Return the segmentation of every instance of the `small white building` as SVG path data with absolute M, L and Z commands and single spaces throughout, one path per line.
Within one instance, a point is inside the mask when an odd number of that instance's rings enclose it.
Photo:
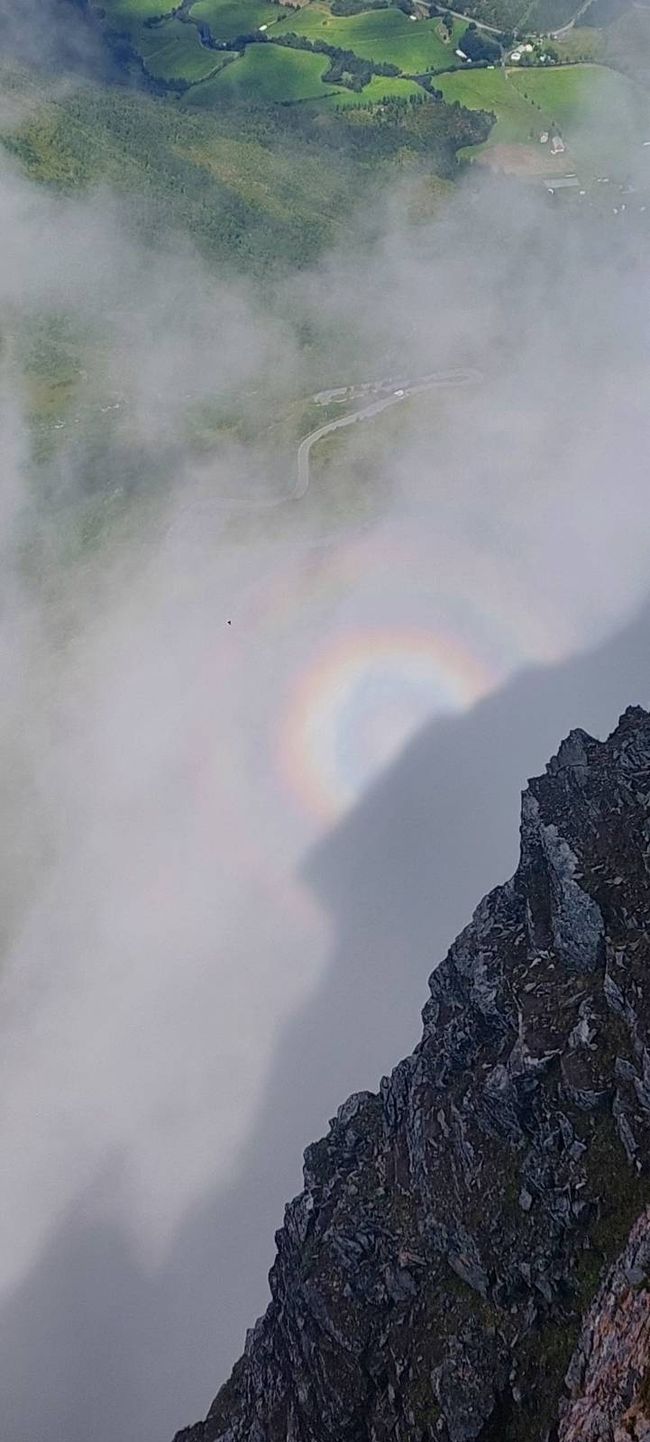
M 521 50 L 514 50 L 510 55 L 510 60 L 515 63 L 519 63 L 521 60 Z
M 463 60 L 467 60 L 467 55 L 459 47 L 455 51 L 456 56 Z
M 549 135 L 548 131 L 543 131 L 540 135 L 539 139 L 541 144 L 547 144 L 549 140 Z
M 551 141 L 551 153 L 555 155 L 564 153 L 565 149 L 565 145 L 562 139 L 559 135 L 554 135 Z

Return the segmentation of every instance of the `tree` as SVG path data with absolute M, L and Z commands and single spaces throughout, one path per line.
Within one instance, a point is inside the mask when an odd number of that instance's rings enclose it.
M 469 59 L 475 62 L 496 63 L 501 59 L 501 48 L 492 37 L 478 30 L 475 24 L 471 23 L 462 36 L 459 43 L 459 47 Z

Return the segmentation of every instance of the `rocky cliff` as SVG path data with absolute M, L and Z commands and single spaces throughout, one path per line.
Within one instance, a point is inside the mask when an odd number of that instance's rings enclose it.
M 272 1303 L 247 1337 L 245 1352 L 203 1422 L 179 1434 L 177 1442 L 510 1442 L 558 1437 L 564 1442 L 650 1436 L 644 1410 L 649 1316 L 650 1225 L 645 1208 L 650 1196 L 650 715 L 634 707 L 604 744 L 575 730 L 523 796 L 520 863 L 514 878 L 486 897 L 431 979 L 421 1042 L 374 1093 L 355 1094 L 342 1105 L 326 1136 L 305 1153 L 304 1191 L 287 1207 L 271 1277 Z

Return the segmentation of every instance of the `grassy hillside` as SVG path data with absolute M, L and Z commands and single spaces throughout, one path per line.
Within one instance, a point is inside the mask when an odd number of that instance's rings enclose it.
M 192 21 L 208 24 L 215 41 L 231 41 L 242 35 L 253 32 L 263 25 L 270 26 L 282 19 L 285 10 L 278 4 L 273 4 L 268 0 L 196 0 L 195 4 L 190 5 L 188 13 Z
M 99 182 L 138 199 L 132 213 L 141 225 L 156 229 L 158 221 L 187 229 L 205 253 L 238 262 L 296 264 L 314 255 L 334 237 L 354 191 L 360 193 L 372 183 L 372 174 L 342 147 L 330 149 L 307 131 L 303 134 L 274 111 L 245 116 L 222 113 L 217 117 L 182 109 L 174 99 L 87 85 L 38 105 L 38 84 L 26 74 L 1 70 L 0 75 L 5 95 L 30 96 L 29 116 L 20 124 L 6 124 L 1 138 L 5 146 L 35 180 L 71 189 L 87 188 Z
M 176 6 L 176 0 L 103 0 L 103 5 L 94 7 L 103 14 L 111 25 L 119 26 L 128 28 L 132 23 L 138 23 L 150 19 L 172 14 Z
M 136 61 L 150 81 L 186 93 L 202 108 L 216 104 L 236 91 L 247 99 L 287 103 L 312 99 L 320 93 L 320 81 L 326 67 L 318 67 L 307 51 L 293 50 L 290 55 L 274 42 L 294 33 L 310 43 L 322 42 L 377 64 L 391 64 L 408 77 L 462 64 L 455 52 L 466 24 L 456 19 L 448 30 L 442 20 L 410 17 L 394 4 L 348 16 L 335 16 L 324 0 L 312 0 L 299 10 L 266 0 L 189 0 L 172 14 L 172 0 L 110 0 L 94 9 L 117 56 L 125 66 Z M 233 46 L 256 33 L 272 43 L 258 46 L 240 44 L 224 54 L 223 46 Z M 224 73 L 228 61 L 234 66 Z
M 154 78 L 170 82 L 180 81 L 190 84 L 198 83 L 217 71 L 223 63 L 223 57 L 219 52 L 206 48 L 201 42 L 197 28 L 190 24 L 184 23 L 174 17 L 170 17 L 153 26 L 141 25 L 131 29 L 131 38 L 141 57 L 148 74 Z
M 400 77 L 395 78 L 375 76 L 367 86 L 360 93 L 340 88 L 334 89 L 328 99 L 319 103 L 322 110 L 346 110 L 363 108 L 369 104 L 381 106 L 392 99 L 413 99 L 422 97 L 422 88 L 412 80 Z
M 535 131 L 539 129 L 539 119 L 533 108 L 512 83 L 501 68 L 492 70 L 480 70 L 458 72 L 437 77 L 436 86 L 449 102 L 457 101 L 470 109 L 480 109 L 492 112 L 496 118 L 496 123 L 490 134 L 489 143 L 527 142 Z
M 553 44 L 561 62 L 596 62 L 604 59 L 606 52 L 605 38 L 601 30 L 581 25 L 572 27 L 559 38 L 554 39 Z
M 525 66 L 525 78 L 535 73 L 528 93 L 513 66 L 510 80 L 498 66 L 499 50 L 489 55 L 472 50 L 474 60 L 496 62 L 497 70 L 469 64 L 457 54 L 466 30 L 466 20 L 427 16 L 421 4 L 409 15 L 394 0 L 347 15 L 333 13 L 345 7 L 344 0 L 308 0 L 299 6 L 281 4 L 278 0 L 185 0 L 171 13 L 173 0 L 104 0 L 101 21 L 116 55 L 131 73 L 139 67 L 150 87 L 175 91 L 189 108 L 201 111 L 222 110 L 236 102 L 251 106 L 322 104 L 323 114 L 341 117 L 388 102 L 416 97 L 415 81 L 426 91 L 433 84 L 447 100 L 492 113 L 497 118 L 489 145 L 531 145 L 548 124 L 571 125 L 580 158 L 589 171 L 623 165 L 646 121 L 637 111 L 630 117 L 625 87 L 595 74 L 594 62 L 603 62 L 642 80 L 650 88 L 650 24 L 629 0 L 590 0 L 577 27 L 571 23 L 580 7 L 576 0 L 465 0 L 463 11 L 489 27 L 505 27 L 523 37 L 569 25 L 553 42 L 560 68 Z M 544 172 L 543 157 L 530 157 L 530 173 Z M 387 76 L 373 75 L 373 68 L 389 67 Z M 513 41 L 505 37 L 503 55 L 509 54 Z M 579 110 L 586 124 L 578 126 Z
M 327 57 L 275 47 L 252 47 L 243 61 L 232 61 L 212 85 L 222 87 L 219 110 L 199 109 L 191 102 L 201 91 L 200 85 L 183 100 L 86 83 L 42 102 L 38 76 L 0 66 L 0 82 L 8 99 L 29 101 L 24 120 L 15 121 L 16 106 L 9 105 L 0 140 L 26 172 L 38 181 L 71 190 L 103 183 L 132 198 L 131 222 L 152 231 L 171 224 L 188 231 L 205 254 L 264 269 L 305 264 L 341 233 L 352 208 L 370 199 L 376 186 L 388 178 L 386 167 L 411 157 L 424 172 L 452 175 L 457 148 L 485 139 L 487 128 L 484 118 L 444 106 L 412 87 L 423 100 L 413 113 L 401 94 L 396 105 L 396 81 L 376 77 L 372 100 L 392 95 L 391 106 L 340 112 L 310 103 L 283 107 L 262 105 L 265 83 L 271 89 L 278 76 L 265 77 L 261 66 L 292 66 L 294 94 L 328 96 L 320 78 Z M 250 89 L 248 95 L 240 82 L 248 67 Z M 251 97 L 259 104 L 238 106 L 235 101 Z M 240 65 L 238 84 L 225 87 Z
M 637 171 L 641 157 L 647 155 L 642 142 L 650 136 L 650 96 L 628 78 L 602 65 L 575 65 L 556 67 L 463 72 L 437 77 L 436 84 L 448 101 L 457 100 L 466 107 L 492 111 L 497 119 L 484 149 L 488 153 L 504 146 L 527 147 L 527 156 L 503 155 L 504 165 L 541 175 L 577 170 L 584 185 L 607 173 L 622 182 Z M 538 142 L 541 132 L 560 132 L 568 150 L 552 164 L 551 153 Z
M 461 63 L 454 54 L 459 35 L 466 28 L 462 22 L 456 22 L 449 40 L 442 39 L 446 32 L 438 20 L 413 21 L 400 10 L 391 8 L 363 12 L 346 18 L 332 15 L 328 7 L 314 0 L 298 12 L 291 12 L 277 27 L 277 33 L 293 32 L 312 40 L 320 40 L 344 50 L 350 50 L 363 58 L 396 64 L 403 72 L 415 74 Z
M 278 101 L 290 102 L 325 97 L 332 93 L 332 87 L 324 84 L 322 78 L 329 68 L 327 56 L 270 45 L 252 45 L 247 47 L 242 57 L 237 59 L 220 73 L 212 95 L 212 99 L 231 97 L 254 104 Z
M 585 180 L 603 174 L 622 179 L 635 172 L 642 157 L 643 141 L 650 136 L 650 96 L 625 76 L 603 66 L 578 65 L 560 69 L 523 71 L 512 76 L 512 83 L 524 97 L 559 127 L 570 148 L 572 157 Z

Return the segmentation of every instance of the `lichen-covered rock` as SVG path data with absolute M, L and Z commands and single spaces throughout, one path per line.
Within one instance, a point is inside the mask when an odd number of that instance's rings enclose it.
M 523 797 L 520 864 L 514 878 L 485 898 L 431 980 L 421 1043 L 373 1093 L 360 1093 L 340 1108 L 327 1136 L 305 1152 L 304 1192 L 288 1206 L 270 1279 L 272 1300 L 205 1421 L 179 1435 L 178 1442 L 524 1442 L 554 1437 L 566 1370 L 580 1332 L 582 1316 L 650 1194 L 650 716 L 634 707 L 605 744 L 574 731 Z M 569 1432 L 571 1412 L 563 1418 L 563 1442 L 616 1434 Z M 575 1365 L 571 1373 L 572 1407 L 579 1407 Z
M 632 1229 L 627 1246 L 607 1276 L 589 1312 L 566 1378 L 570 1401 L 563 1406 L 557 1442 L 647 1442 L 650 1437 L 650 1211 L 645 1209 Z

